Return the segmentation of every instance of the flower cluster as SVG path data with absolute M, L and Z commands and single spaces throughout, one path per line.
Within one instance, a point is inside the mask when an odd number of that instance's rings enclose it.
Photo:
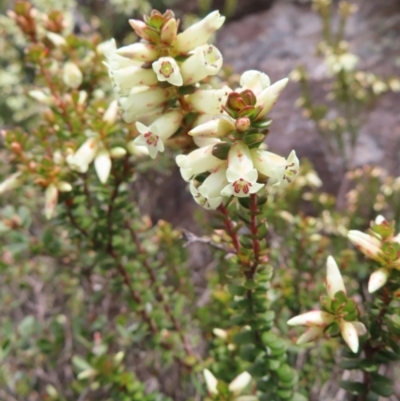
M 388 280 L 393 269 L 400 270 L 400 233 L 395 235 L 394 226 L 387 221 L 384 217 L 379 215 L 375 220 L 371 226 L 370 233 L 366 233 L 352 229 L 348 233 L 348 238 L 365 256 L 379 263 L 381 267 L 371 274 L 368 284 L 368 290 L 371 294 L 384 286 Z
M 359 347 L 359 341 L 358 337 L 366 334 L 366 329 L 363 323 L 355 321 L 358 314 L 356 306 L 354 301 L 347 298 L 346 291 L 340 271 L 333 257 L 329 256 L 327 262 L 327 271 L 326 284 L 328 296 L 321 297 L 321 303 L 324 310 L 316 310 L 305 313 L 290 319 L 287 323 L 293 326 L 299 325 L 308 327 L 305 333 L 298 338 L 297 344 L 300 344 L 312 341 L 327 335 L 337 335 L 339 332 L 351 350 L 356 353 Z
M 294 151 L 286 159 L 260 148 L 267 134 L 270 121 L 266 116 L 287 84 L 288 79 L 283 79 L 272 85 L 268 76 L 258 71 L 247 71 L 240 78 L 240 87 L 235 92 L 226 86 L 221 89 L 212 89 L 203 84 L 204 79 L 219 72 L 222 66 L 222 56 L 216 47 L 206 43 L 212 33 L 220 27 L 225 19 L 216 11 L 178 35 L 178 22 L 170 10 L 162 14 L 154 10 L 144 21 L 130 20 L 131 25 L 138 36 L 142 38 L 140 42 L 117 49 L 114 40 L 101 46 L 107 60 L 106 64 L 126 122 L 134 122 L 139 135 L 126 146 L 130 152 L 133 146 L 146 147 L 151 158 L 155 158 L 159 152 L 163 152 L 166 145 L 179 135 L 186 135 L 199 148 L 186 155 L 177 156 L 176 161 L 185 180 L 190 183 L 190 190 L 196 202 L 208 209 L 216 209 L 226 196 L 246 197 L 261 190 L 266 184 L 280 186 L 290 183 L 297 175 L 299 163 Z M 187 123 L 189 114 L 191 122 Z
M 223 60 L 221 54 L 217 48 L 207 42 L 213 33 L 222 26 L 225 18 L 219 15 L 218 11 L 213 12 L 178 35 L 179 20 L 175 19 L 173 12 L 168 9 L 163 15 L 154 9 L 149 16 L 145 16 L 144 21 L 136 20 L 129 21 L 136 34 L 141 38 L 140 42 L 117 49 L 114 39 L 100 46 L 107 60 L 106 64 L 120 105 L 123 110 L 123 117 L 126 122 L 135 122 L 139 135 L 128 148 L 133 145 L 147 146 L 150 157 L 155 158 L 158 152 L 162 152 L 166 141 L 180 128 L 183 118 L 180 101 L 184 102 L 184 96 L 180 93 L 194 91 L 198 83 L 208 77 L 217 74 L 221 69 Z
M 250 196 L 269 186 L 284 186 L 293 181 L 299 171 L 299 162 L 293 150 L 287 159 L 265 150 L 263 146 L 271 121 L 267 116 L 288 82 L 287 77 L 271 85 L 269 77 L 262 72 L 251 70 L 242 74 L 238 88 L 234 91 L 225 85 L 218 89 L 211 87 L 209 77 L 218 74 L 222 67 L 223 59 L 218 49 L 208 42 L 213 33 L 222 26 L 224 19 L 217 10 L 179 34 L 179 21 L 169 9 L 163 15 L 154 9 L 143 21 L 130 20 L 131 26 L 140 38 L 139 42 L 119 48 L 113 40 L 97 45 L 97 52 L 105 57 L 105 64 L 112 82 L 116 98 L 105 111 L 98 107 L 96 112 L 104 113 L 100 124 L 88 123 L 76 142 L 69 142 L 63 149 L 61 163 L 54 161 L 54 168 L 58 175 L 41 181 L 45 190 L 46 200 L 45 213 L 49 218 L 54 214 L 59 192 L 72 189 L 72 185 L 59 185 L 61 170 L 66 175 L 73 171 L 85 175 L 92 163 L 101 183 L 106 184 L 112 169 L 112 160 L 142 151 L 153 159 L 169 145 L 184 151 L 175 158 L 182 176 L 189 184 L 190 190 L 196 202 L 208 209 L 216 209 L 224 199 L 234 196 L 240 198 Z M 83 111 L 89 103 L 88 92 L 79 89 L 85 78 L 80 67 L 75 62 L 66 61 L 61 75 L 68 92 L 65 97 L 47 95 L 44 106 L 51 108 L 61 104 L 66 115 L 70 100 L 76 102 L 76 108 Z M 120 147 L 121 139 L 115 137 L 117 117 L 120 108 L 125 122 L 134 124 L 128 136 L 122 139 L 126 144 Z M 0 185 L 1 192 L 19 185 L 26 175 L 21 174 Z M 61 36 L 56 40 L 59 46 L 68 46 Z M 32 97 L 41 98 L 43 94 L 31 90 Z
M 288 80 L 284 79 L 271 85 L 267 75 L 258 71 L 249 70 L 242 75 L 240 81 L 241 87 L 233 92 L 226 89 L 224 93 L 214 94 L 218 91 L 200 91 L 188 97 L 190 102 L 196 96 L 195 109 L 201 113 L 195 122 L 194 127 L 188 132 L 194 139 L 199 148 L 187 155 L 179 155 L 176 159 L 183 178 L 190 183 L 190 190 L 196 202 L 208 209 L 214 209 L 222 203 L 224 197 L 247 197 L 257 192 L 267 185 L 284 186 L 291 182 L 298 174 L 299 162 L 293 150 L 287 159 L 270 152 L 261 149 L 260 145 L 264 142 L 271 120 L 266 118 L 266 114 L 271 110 L 281 92 L 285 87 Z M 226 97 L 225 105 L 218 104 L 222 97 Z

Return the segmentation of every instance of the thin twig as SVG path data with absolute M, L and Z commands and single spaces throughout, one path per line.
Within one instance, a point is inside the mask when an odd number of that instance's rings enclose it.
M 228 254 L 234 254 L 236 253 L 235 249 L 230 248 L 218 243 L 207 237 L 199 237 L 193 233 L 186 229 L 181 229 L 182 236 L 185 243 L 183 246 L 186 247 L 190 246 L 193 243 L 203 243 L 208 245 L 212 247 L 223 251 Z

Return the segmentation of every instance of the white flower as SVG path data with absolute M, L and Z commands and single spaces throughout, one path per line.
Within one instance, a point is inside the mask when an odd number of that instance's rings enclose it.
M 205 44 L 194 49 L 191 56 L 180 65 L 180 71 L 182 75 L 184 84 L 187 85 L 192 85 L 200 81 L 208 76 L 216 75 L 220 70 L 222 68 L 223 60 L 222 56 L 218 49 L 213 45 Z
M 347 236 L 350 241 L 365 255 L 371 259 L 379 261 L 382 253 L 381 248 L 381 241 L 374 237 L 370 235 L 357 230 L 350 230 Z
M 175 60 L 171 57 L 160 57 L 157 61 L 153 62 L 152 67 L 154 71 L 157 75 L 158 81 L 162 82 L 166 81 L 172 85 L 177 86 L 182 86 L 183 81 L 180 69 L 178 65 Z
M 103 184 L 107 182 L 111 169 L 111 154 L 104 146 L 97 134 L 96 134 L 86 140 L 75 153 L 67 156 L 66 160 L 70 167 L 72 169 L 80 173 L 87 173 L 90 164 L 94 161 L 95 170 L 99 179 Z M 116 153 L 120 154 L 122 152 L 118 151 Z
M 324 336 L 324 328 L 322 327 L 310 327 L 297 339 L 296 344 L 300 345 L 305 343 L 314 341 Z
M 118 103 L 115 99 L 114 101 L 112 101 L 106 110 L 103 116 L 103 121 L 110 125 L 113 125 L 116 121 L 118 114 Z
M 237 141 L 232 146 L 228 154 L 228 158 L 227 179 L 229 183 L 220 193 L 224 196 L 229 196 L 246 197 L 259 191 L 264 185 L 256 182 L 258 177 L 257 171 L 254 167 L 249 148 L 241 141 Z
M 114 39 L 103 43 L 98 46 L 98 50 L 103 53 L 107 60 L 104 64 L 107 66 L 109 74 L 114 84 L 114 90 L 118 96 L 127 96 L 134 87 L 143 85 L 148 86 L 156 85 L 158 82 L 157 77 L 153 70 L 151 69 L 142 68 L 142 62 L 133 60 L 119 55 L 117 52 L 116 44 Z
M 149 88 L 144 86 L 145 87 L 136 87 L 132 89 L 127 97 L 120 97 L 120 103 L 125 112 L 123 114 L 124 120 L 129 123 L 138 119 L 142 116 L 156 109 L 166 102 L 174 93 L 174 87 L 164 88 L 157 87 L 153 88 Z
M 241 76 L 240 81 L 241 89 L 238 91 L 240 92 L 247 89 L 251 90 L 256 96 L 260 93 L 265 89 L 270 86 L 270 78 L 266 74 L 256 70 L 249 70 L 244 72 Z
M 212 144 L 200 148 L 193 151 L 187 155 L 178 155 L 176 158 L 176 162 L 180 169 L 181 174 L 184 180 L 188 182 L 195 176 L 204 172 L 213 170 L 224 162 L 224 161 L 217 158 L 212 154 L 213 148 L 216 144 Z
M 133 143 L 138 146 L 146 146 L 149 152 L 150 157 L 154 159 L 157 155 L 158 152 L 164 152 L 164 141 L 171 137 L 177 130 L 179 128 L 183 118 L 182 113 L 176 109 L 163 115 L 153 122 L 150 126 L 146 126 L 140 122 L 136 122 L 136 126 L 141 135 L 136 138 Z
M 94 160 L 94 166 L 98 177 L 101 183 L 105 184 L 107 181 L 111 170 L 112 164 L 110 154 L 107 150 L 103 148 L 98 151 Z
M 221 192 L 228 183 L 226 176 L 227 167 L 227 163 L 225 162 L 216 167 L 198 188 L 198 190 L 204 197 L 213 198 L 221 198 L 221 203 L 222 201 Z
M 388 279 L 390 274 L 390 270 L 386 268 L 380 268 L 371 274 L 368 284 L 368 293 L 372 293 L 376 291 L 385 285 Z
M 72 88 L 76 88 L 80 86 L 83 80 L 83 75 L 79 68 L 75 63 L 71 62 L 66 62 L 63 68 L 63 73 L 62 77 L 65 84 L 68 86 Z
M 204 208 L 208 210 L 213 210 L 217 208 L 222 202 L 222 197 L 219 197 L 211 198 L 204 196 L 200 193 L 193 180 L 190 183 L 189 188 L 192 195 L 196 203 L 197 203 Z
M 253 162 L 255 167 L 259 173 L 268 178 L 268 184 L 278 186 L 286 186 L 296 178 L 299 170 L 299 161 L 294 150 L 289 155 L 287 159 L 273 153 L 259 149 L 252 149 L 251 152 Z
M 327 267 L 326 284 L 328 296 L 332 299 L 334 298 L 336 293 L 340 291 L 344 292 L 346 295 L 346 290 L 344 284 L 341 274 L 336 262 L 332 256 L 329 256 L 327 260 Z
M 60 35 L 53 32 L 47 32 L 46 35 L 47 38 L 52 42 L 54 46 L 59 47 L 61 47 L 67 45 L 65 38 Z
M 217 388 L 218 382 L 214 375 L 207 369 L 204 369 L 203 372 L 204 377 L 208 391 L 212 394 L 218 394 L 218 392 Z
M 214 328 L 213 331 L 213 333 L 215 336 L 224 340 L 226 340 L 228 336 L 228 334 L 225 330 L 218 328 Z
M 386 220 L 384 216 L 382 215 L 378 215 L 375 219 L 375 221 L 374 219 L 375 224 L 379 225 L 384 223 Z
M 353 353 L 357 353 L 359 346 L 359 341 L 358 336 L 366 333 L 365 327 L 362 323 L 358 322 L 349 322 L 342 319 L 339 324 L 340 330 L 342 337 Z M 359 329 L 362 334 L 359 334 Z M 354 324 L 357 323 L 357 325 Z
M 205 18 L 191 26 L 183 32 L 177 35 L 175 43 L 175 47 L 179 53 L 183 54 L 187 54 L 191 50 L 201 45 L 205 44 L 214 32 L 221 27 L 224 22 L 225 17 L 220 16 L 219 11 L 214 11 L 206 16 Z
M 237 376 L 229 385 L 228 387 L 231 393 L 237 394 L 244 390 L 248 385 L 251 381 L 252 377 L 249 373 L 245 371 Z
M 94 159 L 99 149 L 99 139 L 96 135 L 92 137 L 87 139 L 73 155 L 68 155 L 66 160 L 69 165 L 72 169 L 81 173 L 86 173 L 90 164 Z
M 21 186 L 23 182 L 21 178 L 22 173 L 20 172 L 16 172 L 11 175 L 4 180 L 4 181 L 0 183 L 0 194 L 2 194 L 6 192 L 17 188 Z
M 309 327 L 325 327 L 334 321 L 334 317 L 330 313 L 317 310 L 313 310 L 315 311 L 310 311 L 297 316 L 290 319 L 286 324 L 293 326 L 297 326 L 297 325 Z
M 233 90 L 226 86 L 221 89 L 199 89 L 194 93 L 188 96 L 187 97 L 187 101 L 192 107 L 195 111 L 202 113 L 213 115 L 220 115 L 223 111 L 222 106 L 224 106 L 226 102 L 229 93 Z
M 198 125 L 188 132 L 189 135 L 196 137 L 222 137 L 226 136 L 230 132 L 231 132 L 235 129 L 235 125 L 230 121 L 226 118 L 220 118 L 216 117 L 202 124 Z
M 155 46 L 149 43 L 138 42 L 121 48 L 117 49 L 117 54 L 123 57 L 142 62 L 151 62 L 157 59 L 159 55 L 159 53 Z
M 272 109 L 281 93 L 286 86 L 288 82 L 288 78 L 285 78 L 279 81 L 278 81 L 272 85 L 267 87 L 259 93 L 256 97 L 257 99 L 256 106 L 262 106 L 262 109 L 260 113 L 258 118 L 262 118 Z
M 40 103 L 47 105 L 51 105 L 53 102 L 52 97 L 44 93 L 43 91 L 39 90 L 32 90 L 28 92 L 28 95 Z

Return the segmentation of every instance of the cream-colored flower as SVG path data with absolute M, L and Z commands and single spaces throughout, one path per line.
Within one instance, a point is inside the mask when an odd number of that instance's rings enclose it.
M 158 80 L 161 82 L 165 81 L 175 86 L 182 86 L 183 81 L 180 69 L 178 65 L 175 60 L 171 57 L 160 57 L 157 61 L 153 62 L 152 67 L 157 76 Z
M 212 154 L 213 149 L 216 144 L 211 144 L 200 148 L 193 151 L 187 155 L 178 155 L 176 158 L 176 164 L 180 167 L 180 171 L 182 176 L 185 181 L 189 181 L 195 176 L 202 173 L 213 170 L 223 163 L 225 162 L 217 158 Z
M 76 88 L 80 86 L 83 80 L 83 75 L 79 68 L 75 63 L 71 62 L 66 62 L 63 68 L 63 72 L 62 76 L 64 83 L 68 86 L 72 88 Z
M 213 210 L 217 208 L 222 202 L 222 197 L 220 196 L 214 198 L 210 198 L 200 193 L 193 180 L 190 183 L 189 188 L 192 195 L 196 203 L 197 203 L 207 210 Z
M 221 16 L 218 11 L 214 11 L 198 22 L 192 25 L 183 32 L 177 35 L 174 45 L 178 52 L 182 54 L 186 54 L 197 47 L 206 43 L 214 32 L 220 28 L 224 22 L 225 17 Z
M 346 291 L 341 273 L 336 262 L 332 256 L 328 256 L 327 263 L 327 267 L 326 284 L 328 296 L 332 299 L 334 298 L 336 293 L 341 291 L 346 294 Z
M 287 159 L 273 153 L 259 149 L 252 149 L 251 153 L 254 166 L 261 175 L 268 179 L 268 185 L 280 186 L 284 187 L 294 181 L 298 174 L 299 170 L 299 161 L 294 150 L 289 155 Z
M 229 93 L 233 91 L 228 87 L 226 86 L 221 89 L 199 89 L 194 93 L 187 96 L 187 102 L 194 110 L 198 112 L 216 116 L 222 114 L 223 110 L 222 106 L 224 106 Z
M 136 122 L 136 126 L 141 135 L 140 135 L 132 142 L 138 146 L 146 146 L 148 150 L 150 157 L 154 159 L 158 153 L 164 151 L 164 142 L 174 134 L 180 126 L 183 118 L 182 111 L 174 110 L 163 115 L 153 122 L 150 126 L 146 126 L 140 122 Z
M 224 137 L 235 129 L 235 125 L 227 118 L 220 117 L 216 117 L 202 124 L 196 126 L 187 133 L 194 137 L 205 137 L 203 138 Z
M 216 75 L 220 70 L 222 68 L 223 60 L 222 56 L 218 49 L 212 45 L 206 44 L 196 48 L 191 52 L 191 56 L 180 65 L 180 71 L 182 75 L 184 85 L 192 85 L 209 76 Z
M 228 166 L 226 176 L 229 183 L 220 193 L 224 196 L 247 197 L 251 194 L 258 192 L 264 185 L 257 183 L 258 174 L 256 168 L 255 170 L 249 148 L 241 141 L 237 141 L 232 146 L 228 154 Z
M 267 74 L 261 72 L 256 70 L 249 70 L 244 72 L 241 76 L 240 81 L 241 89 L 237 91 L 241 92 L 248 89 L 252 91 L 256 96 L 261 93 L 264 89 L 268 88 L 271 84 L 270 79 Z
M 279 81 L 278 81 L 272 85 L 267 87 L 259 93 L 256 97 L 257 99 L 256 106 L 262 106 L 262 110 L 259 114 L 258 118 L 262 118 L 272 109 L 281 93 L 287 85 L 288 82 L 288 78 L 285 78 Z

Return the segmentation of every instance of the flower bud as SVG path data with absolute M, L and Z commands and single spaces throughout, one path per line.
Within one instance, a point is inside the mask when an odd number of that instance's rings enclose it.
M 207 388 L 207 389 L 210 394 L 214 394 L 217 395 L 218 393 L 217 387 L 218 383 L 217 379 L 215 377 L 208 369 L 204 369 L 203 372 L 203 374 Z
M 322 327 L 310 327 L 297 339 L 296 344 L 300 345 L 309 342 L 311 342 L 318 339 L 323 337 L 324 336 L 324 332 Z
M 47 38 L 52 42 L 54 46 L 59 47 L 61 47 L 67 45 L 65 38 L 60 35 L 53 32 L 47 32 L 46 35 Z
M 103 116 L 103 121 L 110 125 L 113 125 L 116 121 L 118 114 L 118 103 L 115 99 L 114 101 L 112 101 L 105 112 Z
M 341 320 L 340 325 L 340 330 L 342 337 L 353 353 L 357 353 L 359 346 L 359 342 L 357 330 L 353 324 L 354 323 L 343 320 Z
M 58 199 L 58 190 L 55 184 L 51 184 L 49 185 L 48 185 L 45 191 L 45 216 L 48 220 L 49 219 L 53 216 Z
M 180 54 L 187 54 L 191 50 L 203 44 L 205 44 L 214 32 L 221 27 L 224 22 L 225 17 L 220 16 L 219 11 L 214 11 L 206 16 L 205 18 L 191 26 L 183 32 L 177 35 L 175 43 L 176 48 Z
M 213 334 L 217 337 L 222 338 L 220 339 L 226 340 L 228 335 L 226 331 L 222 329 L 218 328 L 214 328 L 213 330 Z
M 110 150 L 110 156 L 113 158 L 118 159 L 124 157 L 127 153 L 127 152 L 124 148 L 120 147 L 115 147 L 111 149 Z
M 122 351 L 121 351 L 116 354 L 115 355 L 113 359 L 116 364 L 120 364 L 122 361 L 125 355 L 126 354 Z
M 23 182 L 21 178 L 22 173 L 20 172 L 16 172 L 8 177 L 2 182 L 0 184 L 0 194 L 2 194 L 6 192 L 17 188 L 21 186 Z
M 127 46 L 122 47 L 117 50 L 117 54 L 124 57 L 134 60 L 142 62 L 151 62 L 157 59 L 159 55 L 157 50 L 155 46 L 151 44 L 138 42 Z
M 381 241 L 374 237 L 368 234 L 355 230 L 350 230 L 347 235 L 349 240 L 365 255 L 371 259 L 379 261 L 382 252 L 381 249 Z
M 86 102 L 88 97 L 88 93 L 86 91 L 82 90 L 80 92 L 79 90 L 79 95 L 77 103 L 79 105 L 84 105 Z
M 76 88 L 80 86 L 83 80 L 83 76 L 82 73 L 76 64 L 72 62 L 66 62 L 63 68 L 63 80 L 66 85 L 71 88 Z
M 375 221 L 374 219 L 375 224 L 379 225 L 385 222 L 386 220 L 384 216 L 380 215 L 378 215 L 375 219 Z
M 51 96 L 46 95 L 43 91 L 39 90 L 32 90 L 28 92 L 28 94 L 29 96 L 40 103 L 47 105 L 51 105 L 52 104 L 52 100 Z
M 303 326 L 314 327 L 324 327 L 333 322 L 334 318 L 330 313 L 318 310 L 314 310 L 297 316 L 290 319 L 287 323 L 288 325 L 295 326 L 299 325 Z
M 178 27 L 178 24 L 175 18 L 171 18 L 162 26 L 161 33 L 161 41 L 164 43 L 169 45 L 172 44 L 175 39 L 176 39 Z
M 329 298 L 333 299 L 336 293 L 341 291 L 346 294 L 346 290 L 344 284 L 340 271 L 336 262 L 332 256 L 329 256 L 327 260 L 327 270 L 326 283 L 327 291 Z
M 262 106 L 262 109 L 259 115 L 260 118 L 264 117 L 274 106 L 279 96 L 288 83 L 288 78 L 284 78 L 263 90 L 257 97 L 257 101 L 256 106 Z
M 228 387 L 230 391 L 230 392 L 238 394 L 242 391 L 248 386 L 252 379 L 251 375 L 247 372 L 245 371 L 237 376 L 229 385 Z
M 376 291 L 385 285 L 389 277 L 390 273 L 389 269 L 385 268 L 380 268 L 371 274 L 368 284 L 368 293 L 372 293 Z
M 59 181 L 56 185 L 58 190 L 61 192 L 69 192 L 73 189 L 70 183 L 63 181 Z
M 197 126 L 188 132 L 189 135 L 199 137 L 222 137 L 226 136 L 229 132 L 233 131 L 235 127 L 230 121 L 224 118 L 213 118 L 211 120 Z
M 100 149 L 102 150 L 99 150 L 95 158 L 94 163 L 95 169 L 99 179 L 101 183 L 105 184 L 107 182 L 111 169 L 112 165 L 110 156 L 109 152 L 105 149 Z
M 242 133 L 247 131 L 249 130 L 251 126 L 251 122 L 249 118 L 247 117 L 240 117 L 242 118 L 238 118 L 235 123 L 235 127 L 237 130 L 238 131 Z
M 228 94 L 233 91 L 228 87 L 226 86 L 221 89 L 213 90 L 215 89 L 199 89 L 194 93 L 187 97 L 187 101 L 192 108 L 196 111 L 202 113 L 213 115 L 217 115 L 223 112 L 222 106 L 225 105 Z

